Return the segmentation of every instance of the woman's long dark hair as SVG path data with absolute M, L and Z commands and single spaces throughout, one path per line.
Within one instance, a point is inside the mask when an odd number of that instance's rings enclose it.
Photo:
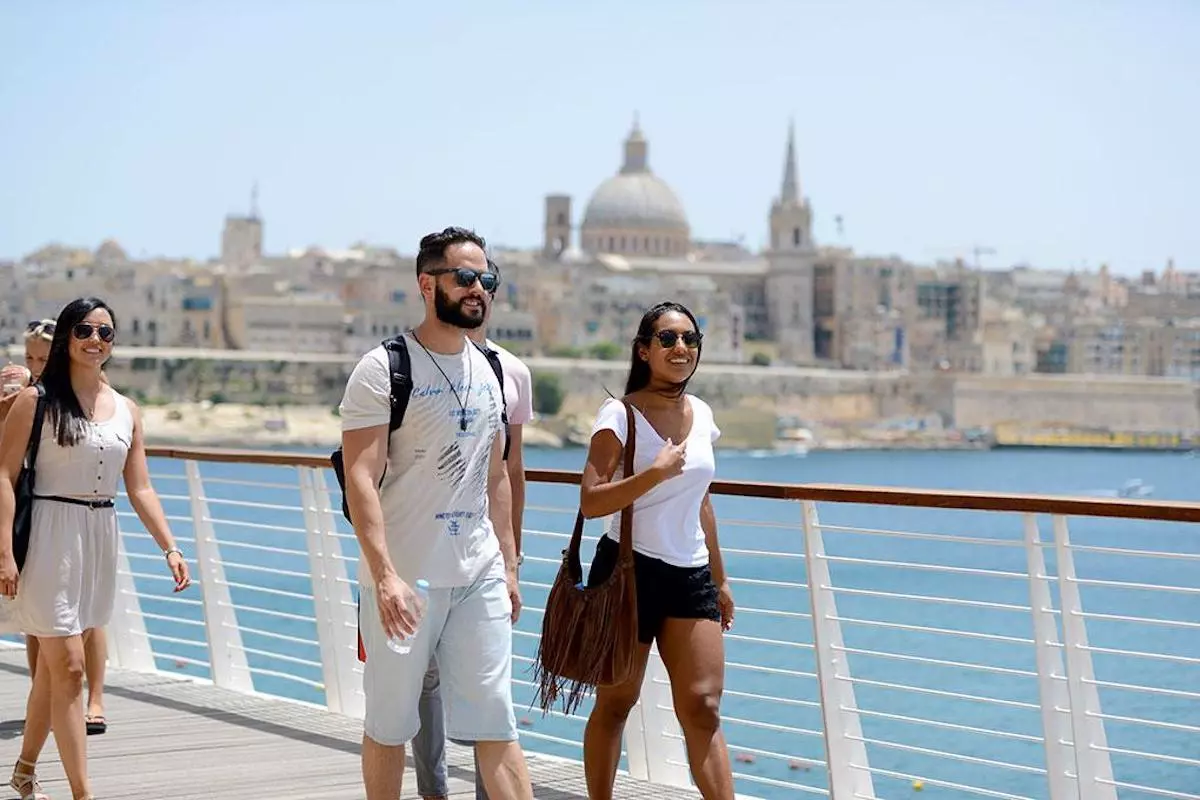
M 101 299 L 92 296 L 75 300 L 65 306 L 58 316 L 47 362 L 40 379 L 45 391 L 49 420 L 53 427 L 56 441 L 61 447 L 76 445 L 83 438 L 87 419 L 71 384 L 69 346 L 73 328 L 96 309 L 106 310 L 113 319 L 113 327 L 116 328 L 116 319 L 111 307 Z
M 639 352 L 639 346 L 649 347 L 655 332 L 655 324 L 660 317 L 666 313 L 673 312 L 679 313 L 687 317 L 696 331 L 700 331 L 698 323 L 692 312 L 680 303 L 665 301 L 654 306 L 647 311 L 641 320 L 635 337 L 632 343 L 630 368 L 624 394 L 629 395 L 648 386 L 651 379 L 651 371 L 648 361 L 642 358 Z M 683 395 L 690 380 L 690 377 L 671 386 L 671 393 L 678 398 Z M 696 349 L 695 367 L 699 365 L 702 344 Z

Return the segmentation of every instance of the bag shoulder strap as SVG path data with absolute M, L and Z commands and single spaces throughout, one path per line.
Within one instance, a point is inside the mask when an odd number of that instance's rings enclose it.
M 634 457 L 636 445 L 636 424 L 633 405 L 626 400 L 621 399 L 626 411 L 627 425 L 626 441 L 624 448 L 623 476 L 627 478 L 634 474 Z M 633 512 L 633 502 L 621 510 L 620 527 L 619 558 L 632 560 L 633 554 L 632 538 Z
M 390 379 L 390 393 L 391 411 L 389 423 L 389 433 L 393 432 L 401 426 L 405 415 L 412 389 L 411 362 L 404 333 L 382 342 L 388 356 Z
M 44 419 L 48 402 L 46 398 L 45 387 L 38 382 L 35 386 L 37 393 L 37 400 L 29 440 L 26 451 L 26 464 L 31 468 L 35 467 L 37 455 L 39 451 Z
M 583 580 L 581 556 L 580 551 L 585 520 L 581 510 L 577 512 L 575 525 L 567 548 L 564 553 L 573 584 L 581 584 Z M 627 426 L 626 439 L 623 449 L 623 476 L 628 477 L 634 474 L 634 458 L 636 446 L 636 424 L 633 407 L 628 401 L 621 399 L 626 411 Z M 632 537 L 633 503 L 621 510 L 619 553 L 619 560 L 631 560 L 633 556 Z
M 505 384 L 503 368 L 497 351 L 483 344 L 470 340 L 472 344 L 483 353 L 497 378 L 500 389 L 502 424 L 504 434 L 503 459 L 508 460 L 511 441 L 506 407 Z

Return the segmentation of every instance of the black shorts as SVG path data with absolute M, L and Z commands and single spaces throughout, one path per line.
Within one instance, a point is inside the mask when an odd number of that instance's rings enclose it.
M 709 565 L 697 567 L 679 567 L 634 551 L 634 564 L 638 610 L 638 639 L 644 644 L 652 644 L 666 618 L 720 620 L 717 588 L 713 582 Z M 619 544 L 606 535 L 600 537 L 588 577 L 588 586 L 594 586 L 609 577 L 615 567 L 619 552 Z

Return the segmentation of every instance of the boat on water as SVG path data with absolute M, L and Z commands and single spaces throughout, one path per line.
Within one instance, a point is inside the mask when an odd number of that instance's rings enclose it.
M 804 457 L 814 447 L 815 439 L 812 430 L 793 417 L 779 417 L 776 422 L 776 433 L 773 448 L 774 453 Z
M 1135 499 L 1147 498 L 1153 495 L 1155 487 L 1145 483 L 1141 478 L 1133 478 L 1126 481 L 1117 489 L 1101 489 L 1089 490 L 1081 493 L 1090 496 Z

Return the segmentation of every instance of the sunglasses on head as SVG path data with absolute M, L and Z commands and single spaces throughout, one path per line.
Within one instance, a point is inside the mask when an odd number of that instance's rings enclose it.
M 32 320 L 27 323 L 27 332 L 32 333 L 40 330 L 47 335 L 53 336 L 56 329 L 56 322 L 51 320 Z
M 681 339 L 686 347 L 690 349 L 694 349 L 698 348 L 703 338 L 703 334 L 697 331 L 686 331 L 681 334 L 671 330 L 660 330 L 654 334 L 651 338 L 656 339 L 662 347 L 667 349 L 675 347 L 676 343 Z
M 72 331 L 73 336 L 79 340 L 89 340 L 94 334 L 98 336 L 100 340 L 107 343 L 111 343 L 115 337 L 115 330 L 111 325 L 105 324 L 95 325 L 86 322 L 82 322 L 73 326 Z
M 428 270 L 427 274 L 437 276 L 447 274 L 454 274 L 456 285 L 461 288 L 470 288 L 477 280 L 486 292 L 494 293 L 499 285 L 500 279 L 496 272 L 488 271 L 477 271 L 469 268 L 462 267 L 458 268 L 447 268 Z

